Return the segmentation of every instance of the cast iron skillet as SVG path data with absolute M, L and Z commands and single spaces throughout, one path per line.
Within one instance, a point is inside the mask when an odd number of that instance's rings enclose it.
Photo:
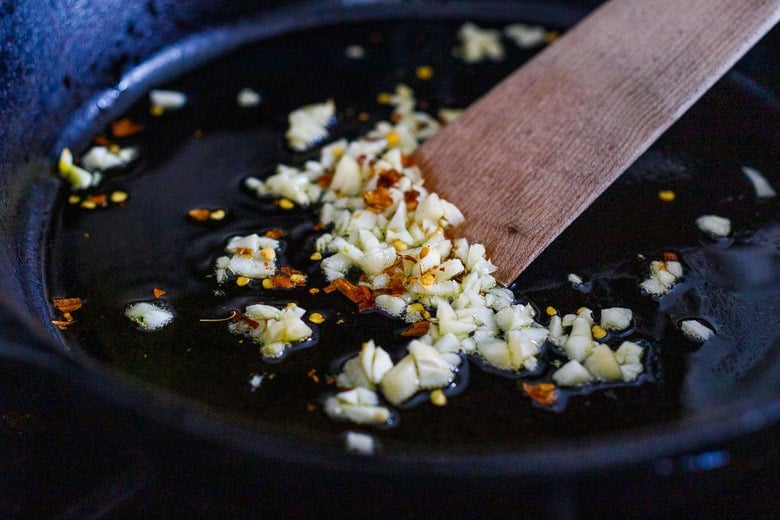
M 2 150 L 2 204 L 3 262 L 0 270 L 3 298 L 13 322 L 5 317 L 3 351 L 4 403 L 9 403 L 1 432 L 16 446 L 16 503 L 1 504 L 13 515 L 29 511 L 23 500 L 38 494 L 35 485 L 54 485 L 59 489 L 45 498 L 32 511 L 96 514 L 114 507 L 136 507 L 145 502 L 172 512 L 178 500 L 164 505 L 148 498 L 182 492 L 200 479 L 216 476 L 220 481 L 196 498 L 184 492 L 184 511 L 194 511 L 245 485 L 252 491 L 235 502 L 235 512 L 251 505 L 292 513 L 329 503 L 336 510 L 378 512 L 435 510 L 469 489 L 459 507 L 509 513 L 517 507 L 559 516 L 573 516 L 582 501 L 634 512 L 665 511 L 657 498 L 687 479 L 688 471 L 714 470 L 699 476 L 698 485 L 722 486 L 723 468 L 740 466 L 734 442 L 747 438 L 758 443 L 775 432 L 780 409 L 776 379 L 712 407 L 668 423 L 615 434 L 517 450 L 482 448 L 476 453 L 421 450 L 413 446 L 368 460 L 345 456 L 341 451 L 271 425 L 262 431 L 229 421 L 197 404 L 142 385 L 110 371 L 89 358 L 58 346 L 52 339 L 42 275 L 42 242 L 54 194 L 48 161 L 60 143 L 89 135 L 107 122 L 100 117 L 101 107 L 131 102 L 146 86 L 132 83 L 134 78 L 165 80 L 183 70 L 169 61 L 177 52 L 200 51 L 205 41 L 216 54 L 232 48 L 246 37 L 377 16 L 378 5 L 298 6 L 252 15 L 254 9 L 211 3 L 207 7 L 151 2 L 117 11 L 106 1 L 92 10 L 52 12 L 32 5 L 6 5 L 3 45 L 11 51 L 3 64 Z M 770 57 L 778 41 L 776 30 L 742 64 L 737 78 L 776 105 L 778 66 Z M 494 12 L 503 21 L 508 13 L 480 3 L 437 2 L 383 7 L 385 16 L 399 16 L 403 12 L 435 18 L 459 17 L 489 20 Z M 568 26 L 587 11 L 590 5 L 526 5 L 516 6 L 516 18 Z M 641 492 L 644 511 L 636 501 L 598 498 L 608 487 L 586 481 L 599 469 L 624 478 L 629 467 L 632 477 L 619 485 L 623 489 L 652 482 L 653 492 Z M 224 23 L 242 16 L 259 16 L 264 22 L 222 28 Z M 43 435 L 64 446 L 36 456 Z M 180 470 L 171 452 L 182 453 L 190 472 Z M 750 463 L 765 467 L 776 453 Z M 124 95 L 111 87 L 121 82 L 130 88 Z M 49 57 L 62 48 L 53 71 Z M 342 492 L 359 494 L 357 501 L 339 496 Z M 183 44 L 155 53 L 188 35 Z M 292 499 L 279 504 L 279 492 Z

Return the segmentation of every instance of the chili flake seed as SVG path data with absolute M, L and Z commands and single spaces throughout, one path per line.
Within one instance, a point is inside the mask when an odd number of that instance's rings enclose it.
M 221 209 L 217 209 L 217 210 L 211 212 L 209 216 L 210 219 L 218 221 L 222 220 L 226 217 L 226 213 L 225 210 Z
M 262 287 L 265 289 L 271 289 L 275 286 L 273 282 L 270 278 L 266 278 L 262 280 Z
M 236 280 L 236 285 L 241 286 L 246 286 L 249 282 L 250 280 L 251 279 L 245 276 L 238 276 Z
M 264 247 L 260 252 L 262 257 L 266 260 L 272 260 L 276 258 L 276 254 L 275 250 L 271 247 Z
M 658 192 L 658 197 L 661 201 L 666 202 L 671 202 L 675 200 L 676 199 L 676 195 L 674 191 L 670 190 L 662 190 Z
M 428 80 L 432 78 L 434 74 L 434 69 L 430 66 L 424 65 L 417 67 L 415 73 L 418 79 L 423 80 Z
M 155 117 L 159 117 L 165 114 L 165 108 L 160 105 L 151 105 L 150 108 L 150 114 Z
M 310 260 L 317 261 L 322 260 L 322 254 L 319 252 L 315 252 L 310 255 Z
M 546 314 L 549 316 L 553 316 L 557 314 L 557 310 L 553 307 L 552 306 L 548 306 L 545 310 Z
M 320 291 L 320 289 L 315 287 L 311 288 L 310 288 L 308 292 L 313 295 L 318 294 Z
M 293 209 L 295 205 L 292 201 L 286 198 L 282 198 L 277 201 L 277 205 L 281 208 L 287 210 Z
M 441 389 L 436 389 L 430 392 L 430 400 L 433 405 L 441 407 L 447 405 L 447 397 Z
M 597 339 L 602 339 L 607 336 L 607 330 L 602 327 L 598 325 L 594 325 L 591 330 L 593 338 L 599 340 Z
M 555 41 L 560 35 L 557 31 L 549 31 L 545 33 L 544 40 L 547 43 L 551 43 Z
M 97 208 L 97 204 L 94 201 L 90 200 L 85 200 L 81 202 L 80 207 L 84 209 L 88 209 L 89 210 Z
M 74 195 L 70 195 L 68 199 L 68 203 L 74 205 L 79 204 L 81 201 L 81 197 L 77 195 L 73 194 Z
M 297 285 L 304 284 L 306 281 L 306 276 L 302 273 L 294 273 L 289 276 L 291 282 L 292 282 Z
M 358 120 L 362 122 L 365 122 L 369 120 L 370 118 L 370 114 L 367 112 L 360 112 L 358 115 Z
M 393 96 L 389 93 L 387 92 L 383 92 L 377 95 L 377 103 L 380 104 L 390 104 L 392 101 Z
M 110 194 L 110 200 L 112 203 L 119 204 L 124 202 L 128 200 L 128 195 L 126 192 L 122 191 L 115 191 Z
M 322 314 L 314 312 L 316 313 L 312 313 L 309 317 L 309 321 L 316 324 L 321 324 L 325 321 L 325 317 Z

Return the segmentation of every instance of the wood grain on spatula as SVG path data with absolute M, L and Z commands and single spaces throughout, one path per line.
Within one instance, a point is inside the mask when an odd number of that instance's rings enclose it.
M 486 246 L 490 257 L 498 267 L 496 279 L 507 286 L 563 230 L 780 19 L 780 0 L 613 0 L 605 4 L 472 105 L 462 116 L 415 152 L 429 187 L 461 208 L 467 220 L 457 233 Z M 598 247 L 592 237 L 582 237 L 587 247 Z

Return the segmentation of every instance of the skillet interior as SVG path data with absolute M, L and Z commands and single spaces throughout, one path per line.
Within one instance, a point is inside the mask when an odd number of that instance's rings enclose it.
M 664 141 L 661 145 L 669 148 L 657 155 L 651 155 L 644 159 L 649 162 L 638 164 L 640 170 L 643 166 L 649 169 L 653 169 L 660 163 L 665 171 L 677 172 L 680 167 L 679 158 L 690 159 L 692 163 L 697 163 L 698 158 L 704 165 L 696 164 L 697 171 L 706 169 L 713 164 L 722 171 L 729 171 L 740 166 L 741 160 L 735 160 L 733 154 L 726 154 L 732 158 L 727 160 L 720 157 L 706 157 L 702 160 L 694 153 L 688 153 L 696 144 L 704 141 L 703 137 L 715 140 L 717 136 L 707 132 L 708 128 L 718 135 L 730 135 L 729 139 L 724 142 L 716 142 L 719 146 L 729 148 L 729 151 L 744 149 L 734 145 L 736 136 L 744 135 L 746 140 L 753 137 L 761 141 L 757 153 L 753 158 L 761 156 L 761 161 L 765 161 L 766 165 L 776 164 L 776 157 L 771 156 L 772 151 L 778 149 L 775 142 L 766 142 L 767 136 L 778 135 L 777 131 L 763 133 L 763 128 L 775 128 L 777 124 L 777 119 L 771 116 L 777 111 L 775 102 L 766 97 L 766 92 L 751 83 L 747 77 L 733 74 L 723 87 L 723 91 L 719 94 L 715 94 L 708 102 L 707 109 L 698 117 L 703 117 L 708 124 L 700 126 L 696 123 L 692 126 L 679 125 L 673 132 L 679 132 L 684 136 L 693 134 L 698 137 L 675 145 L 674 138 L 670 142 Z M 729 113 L 733 108 L 727 103 L 736 96 L 747 101 L 738 104 L 742 106 L 752 106 L 757 109 L 751 113 L 749 118 L 731 118 L 734 126 L 732 131 L 727 134 L 723 132 L 724 128 L 721 118 L 706 119 L 711 110 Z M 701 420 L 705 423 L 711 418 L 723 419 L 722 411 L 728 416 L 732 416 L 733 409 L 728 405 L 714 411 L 707 406 L 689 416 L 678 422 L 674 421 L 664 425 L 662 429 L 674 429 L 677 425 L 691 424 L 691 418 L 694 423 Z M 560 255 L 559 252 L 569 250 L 572 247 L 564 242 L 559 241 L 549 253 L 544 262 L 537 262 L 537 264 L 562 269 L 569 266 L 565 262 L 566 255 Z M 525 286 L 533 288 L 546 287 L 546 278 L 550 274 L 544 270 L 547 269 L 534 267 L 520 280 Z M 579 228 L 575 227 L 567 234 L 569 243 L 576 242 L 583 236 L 587 236 L 592 233 L 584 217 Z M 759 403 L 767 402 L 765 398 L 772 398 L 776 389 L 769 385 L 760 384 L 758 390 L 760 391 L 756 400 Z M 737 386 L 725 386 L 731 394 L 733 390 L 737 390 L 737 394 L 746 389 L 741 386 L 743 378 L 733 378 L 729 382 Z M 768 370 L 761 377 L 767 377 L 766 381 L 773 381 L 772 372 L 778 366 L 770 363 L 763 367 Z M 668 407 L 665 402 L 660 408 L 672 414 L 672 418 L 681 411 L 678 409 Z M 45 301 L 41 301 L 40 293 L 36 295 L 31 295 L 33 301 L 37 301 L 42 309 L 45 305 Z M 767 357 L 777 352 L 777 343 L 775 340 L 771 349 L 764 353 Z M 589 265 L 598 265 L 598 258 L 587 258 Z M 713 198 L 719 200 L 723 196 L 722 192 L 715 190 Z M 34 221 L 29 228 L 34 229 L 39 228 L 41 221 Z M 669 244 L 665 240 L 668 236 L 658 237 L 664 241 L 659 247 L 665 247 Z M 760 164 L 755 165 L 764 172 L 771 170 L 767 167 L 762 168 Z M 49 189 L 53 188 L 52 184 L 42 190 L 43 193 L 49 193 Z M 127 96 L 139 95 L 142 88 L 138 87 L 140 91 L 132 92 Z M 607 207 L 600 209 L 612 215 L 611 208 Z M 84 128 L 90 126 L 77 123 L 77 125 L 82 132 Z M 765 380 L 760 378 L 748 380 L 758 383 Z M 630 190 L 631 182 L 627 181 L 624 189 Z M 93 365 L 90 369 L 89 361 L 85 361 L 88 370 L 96 369 Z M 736 409 L 741 409 L 744 403 L 737 403 Z M 762 125 L 753 125 L 755 120 L 760 120 Z M 738 187 L 741 193 L 745 192 L 744 186 Z M 642 429 L 636 431 L 645 433 L 651 430 Z M 672 401 L 676 398 L 672 395 L 667 398 Z M 685 242 L 685 237 L 680 237 L 681 242 Z M 276 429 L 276 426 L 270 426 L 269 430 Z M 552 450 L 557 446 L 548 445 Z M 601 251 L 609 255 L 611 251 Z M 51 202 L 51 198 L 42 200 Z M 58 288 L 52 281 L 54 289 Z M 750 355 L 755 355 L 755 352 L 749 352 Z M 706 207 L 705 200 L 701 204 Z M 598 205 L 594 210 L 598 212 Z M 705 394 L 710 396 L 719 394 Z M 705 401 L 705 405 L 712 404 Z M 45 218 L 47 215 L 38 215 Z M 40 318 L 45 320 L 45 315 Z M 752 364 L 752 360 L 746 363 Z M 591 441 L 585 441 L 586 445 Z M 771 109 L 766 111 L 767 106 Z M 766 395 L 760 393 L 765 391 Z M 771 317 L 772 313 L 767 315 Z M 85 135 L 86 139 L 90 138 Z M 706 151 L 702 153 L 706 155 Z M 546 447 L 541 445 L 538 447 Z

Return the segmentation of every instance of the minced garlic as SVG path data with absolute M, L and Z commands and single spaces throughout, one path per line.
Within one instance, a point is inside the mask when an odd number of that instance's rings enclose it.
M 230 331 L 236 334 L 243 334 L 247 335 L 260 345 L 263 356 L 270 358 L 278 358 L 283 356 L 292 344 L 303 342 L 312 336 L 313 330 L 301 319 L 306 311 L 292 303 L 282 309 L 273 306 L 261 304 L 249 305 L 240 317 L 229 325 Z
M 156 331 L 161 329 L 172 322 L 174 317 L 171 311 L 154 303 L 146 302 L 139 302 L 128 305 L 123 314 L 142 329 L 148 331 Z

